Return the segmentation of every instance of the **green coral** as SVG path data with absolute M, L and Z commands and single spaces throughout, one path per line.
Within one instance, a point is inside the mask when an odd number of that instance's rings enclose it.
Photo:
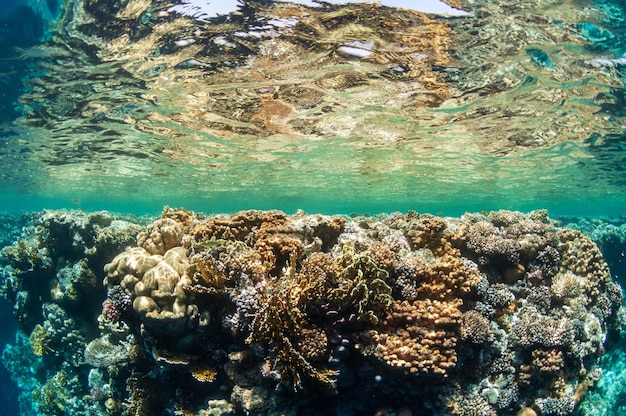
M 65 371 L 61 370 L 48 380 L 43 386 L 36 388 L 33 392 L 33 398 L 37 405 L 38 410 L 40 414 L 51 415 L 65 415 L 66 408 L 68 407 L 68 402 L 71 398 L 65 387 L 69 380 Z
M 336 259 L 335 264 L 339 271 L 341 285 L 330 293 L 330 297 L 336 301 L 340 301 L 344 308 L 354 309 L 350 317 L 352 321 L 369 323 L 375 326 L 384 314 L 389 311 L 393 303 L 392 289 L 386 282 L 388 278 L 388 272 L 380 268 L 372 258 L 364 254 L 357 254 L 352 244 L 347 244 L 343 246 L 341 255 Z

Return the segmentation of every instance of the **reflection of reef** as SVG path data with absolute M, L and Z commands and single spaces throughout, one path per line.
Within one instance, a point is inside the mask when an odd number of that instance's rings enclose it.
M 242 13 L 202 23 L 167 10 L 167 4 L 157 1 L 104 2 L 92 1 L 77 4 L 65 23 L 66 39 L 49 49 L 53 57 L 41 79 L 31 81 L 35 88 L 21 100 L 29 107 L 29 123 L 39 125 L 72 117 L 82 120 L 87 129 L 95 120 L 126 124 L 141 120 L 136 127 L 150 133 L 160 132 L 156 127 L 164 122 L 164 115 L 187 129 L 222 136 L 236 134 L 260 137 L 285 133 L 324 136 L 334 136 L 333 130 L 343 124 L 347 135 L 377 129 L 362 117 L 355 124 L 352 112 L 367 110 L 376 115 L 376 107 L 384 105 L 397 110 L 407 98 L 406 116 L 412 117 L 412 107 L 436 106 L 450 95 L 450 87 L 444 80 L 441 68 L 449 64 L 447 51 L 451 34 L 444 20 L 408 10 L 401 11 L 370 5 L 329 6 L 312 8 L 281 3 L 269 5 L 250 1 L 243 8 Z M 77 54 L 75 65 L 67 67 L 67 54 Z M 334 127 L 325 124 L 330 112 L 336 119 Z M 167 111 L 162 112 L 149 108 L 156 102 Z M 145 92 L 139 96 L 144 81 Z
M 619 96 L 611 91 L 624 91 L 623 76 L 610 65 L 592 64 L 595 59 L 618 58 L 605 46 L 598 49 L 598 43 L 610 39 L 614 50 L 621 50 L 621 40 L 603 28 L 609 19 L 594 2 L 554 2 L 547 8 L 545 2 L 535 1 L 513 4 L 507 1 L 473 1 L 473 9 L 479 19 L 461 19 L 450 22 L 455 41 L 464 47 L 453 50 L 452 57 L 461 70 L 452 72 L 448 80 L 462 93 L 446 103 L 446 107 L 461 109 L 453 115 L 467 131 L 482 139 L 480 145 L 482 150 L 498 155 L 517 153 L 525 149 L 549 146 L 569 141 L 581 142 L 593 135 L 600 136 L 623 133 L 623 122 L 617 119 L 624 116 L 615 105 Z M 587 34 L 590 30 L 603 34 L 595 38 Z M 624 7 L 617 2 L 610 7 Z
M 558 228 L 541 210 L 526 214 L 504 211 L 445 219 L 413 213 L 366 219 L 256 211 L 206 217 L 191 212 L 166 208 L 161 217 L 144 228 L 110 220 L 109 214 L 49 213 L 37 220 L 39 230 L 3 250 L 5 294 L 14 304 L 31 344 L 22 337 L 3 356 L 16 377 L 20 378 L 19 348 L 36 363 L 34 406 L 44 414 L 66 414 L 63 409 L 92 414 L 151 415 L 162 411 L 184 414 L 364 414 L 408 410 L 414 414 L 499 415 L 531 414 L 570 415 L 599 376 L 598 358 L 620 327 L 621 289 L 614 283 L 597 247 L 578 231 Z M 104 300 L 98 322 L 76 304 Z M 90 270 L 104 288 L 82 271 L 62 280 L 70 261 L 77 270 Z M 42 307 L 32 300 L 35 295 L 46 301 Z M 49 238 L 69 233 L 73 239 Z
M 606 45 L 598 52 L 592 32 L 611 33 L 600 27 L 601 13 L 567 1 L 546 9 L 542 2 L 532 1 L 518 7 L 507 3 L 478 1 L 466 4 L 472 15 L 448 20 L 418 12 L 360 4 L 311 8 L 285 3 L 246 2 L 240 13 L 206 22 L 180 16 L 163 1 L 68 2 L 58 30 L 62 34 L 49 44 L 41 74 L 29 81 L 32 87 L 22 98 L 30 126 L 46 126 L 62 139 L 69 133 L 98 131 L 98 136 L 86 138 L 84 150 L 107 152 L 106 142 L 127 129 L 166 136 L 264 137 L 287 134 L 303 137 L 367 137 L 367 145 L 385 145 L 415 138 L 417 127 L 438 127 L 453 135 L 470 133 L 479 139 L 480 150 L 501 155 L 527 148 L 543 147 L 569 140 L 580 142 L 595 133 L 600 136 L 621 131 L 619 106 L 614 102 L 624 85 L 614 67 L 590 62 L 610 62 Z M 195 151 L 171 148 L 164 153 L 185 160 Z M 137 157 L 150 157 L 140 148 L 133 150 L 127 142 L 123 150 Z M 57 151 L 68 160 L 64 141 L 59 139 Z

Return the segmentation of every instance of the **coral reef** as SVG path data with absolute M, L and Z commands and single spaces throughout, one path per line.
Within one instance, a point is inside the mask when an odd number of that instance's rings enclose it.
M 514 415 L 518 414 L 569 415 L 585 407 L 585 395 L 592 397 L 601 369 L 599 359 L 621 331 L 623 297 L 596 245 L 579 231 L 560 228 L 542 210 L 526 214 L 504 211 L 444 219 L 412 212 L 372 218 L 348 218 L 273 211 L 251 211 L 205 217 L 192 212 L 166 207 L 160 217 L 142 228 L 130 226 L 123 244 L 107 246 L 100 257 L 97 235 L 84 245 L 57 240 L 33 240 L 32 234 L 2 252 L 10 272 L 3 291 L 14 304 L 30 339 L 8 349 L 4 356 L 12 357 L 20 344 L 39 365 L 38 373 L 25 378 L 17 364 L 10 369 L 20 383 L 33 385 L 34 396 L 22 403 L 45 414 L 90 414 L 133 415 L 170 414 L 395 414 Z M 46 295 L 38 316 L 31 310 L 32 294 Z M 79 302 L 90 302 L 100 308 L 93 314 L 72 308 Z M 33 272 L 40 276 L 50 293 L 33 284 Z M 48 235 L 55 227 L 55 222 L 42 224 L 41 235 Z M 59 286 L 66 288 L 67 296 L 54 296 Z
M 103 414 L 104 409 L 99 402 L 83 401 L 89 392 L 86 375 L 89 369 L 85 362 L 85 348 L 99 331 L 97 317 L 107 291 L 101 283 L 105 276 L 103 268 L 107 261 L 130 246 L 136 244 L 136 236 L 144 228 L 143 220 L 132 216 L 115 216 L 107 212 L 84 213 L 77 211 L 46 211 L 27 216 L 18 239 L 0 251 L 1 279 L 0 293 L 12 303 L 15 315 L 21 327 L 15 344 L 6 347 L 2 360 L 23 392 L 19 398 L 20 414 L 77 414 L 90 415 Z M 120 295 L 112 294 L 110 299 L 118 299 Z

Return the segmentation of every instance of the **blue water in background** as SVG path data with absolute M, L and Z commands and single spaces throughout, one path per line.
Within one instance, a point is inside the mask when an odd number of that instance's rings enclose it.
M 18 395 L 18 391 L 17 387 L 11 380 L 11 376 L 4 366 L 0 366 L 0 396 L 2 399 L 0 402 L 0 415 L 6 416 L 19 415 L 19 410 L 17 401 Z M 17 324 L 13 315 L 12 306 L 3 297 L 0 301 L 0 320 L 2 328 L 0 332 L 0 349 L 4 350 L 5 345 L 15 341 L 15 334 L 18 328 Z
M 43 41 L 49 33 L 45 32 L 49 26 L 49 18 L 59 12 L 59 2 L 55 0 L 46 0 L 46 8 L 54 14 L 44 16 L 36 11 L 39 7 L 32 7 L 31 2 L 15 0 L 0 0 L 0 76 L 0 124 L 9 122 L 19 116 L 20 112 L 15 108 L 15 102 L 23 91 L 22 78 L 28 74 L 32 63 L 19 58 L 16 48 L 31 46 Z M 19 392 L 17 386 L 12 382 L 10 373 L 4 367 L 0 365 L 0 416 L 16 416 L 20 414 L 17 400 Z M 15 342 L 15 336 L 18 326 L 13 315 L 12 306 L 4 298 L 0 298 L 0 350 L 4 350 L 6 344 Z

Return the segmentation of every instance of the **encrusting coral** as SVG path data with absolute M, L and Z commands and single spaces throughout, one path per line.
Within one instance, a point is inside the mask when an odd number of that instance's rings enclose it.
M 61 322 L 63 298 L 50 297 L 45 321 L 30 327 L 32 354 L 45 361 L 57 356 L 89 371 L 89 395 L 104 413 L 125 415 L 154 414 L 163 406 L 180 414 L 202 414 L 218 402 L 227 414 L 367 413 L 374 409 L 407 409 L 419 414 L 426 407 L 437 413 L 459 415 L 571 414 L 590 388 L 607 341 L 620 330 L 622 296 L 596 246 L 579 232 L 558 228 L 542 210 L 526 214 L 505 211 L 466 215 L 458 220 L 411 213 L 371 218 L 352 218 L 256 211 L 205 217 L 191 212 L 166 207 L 161 217 L 139 232 L 134 246 L 108 255 L 109 262 L 96 274 L 104 283 L 99 300 L 102 307 L 97 336 L 79 334 L 71 318 Z M 29 263 L 17 250 L 14 265 Z M 11 287 L 27 284 L 16 278 Z M 46 263 L 33 258 L 34 265 Z

